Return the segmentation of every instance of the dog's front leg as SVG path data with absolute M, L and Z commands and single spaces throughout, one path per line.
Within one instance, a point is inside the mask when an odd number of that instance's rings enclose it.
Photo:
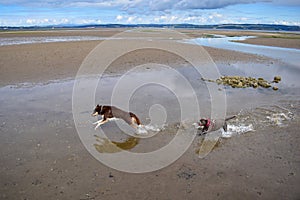
M 101 124 L 101 122 L 99 122 L 94 129 L 96 130 Z
M 104 120 L 101 120 L 103 119 L 99 120 L 93 123 L 93 125 L 100 123 L 100 122 Z
M 107 122 L 109 120 L 106 119 L 104 120 L 102 120 L 96 125 L 95 130 L 101 125 Z
M 105 120 L 106 118 L 105 119 L 104 115 L 100 116 L 103 118 L 93 123 L 94 125 L 99 123 Z

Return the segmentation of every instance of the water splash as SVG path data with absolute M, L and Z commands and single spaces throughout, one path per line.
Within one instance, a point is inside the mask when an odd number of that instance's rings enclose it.
M 138 126 L 137 131 L 137 133 L 135 134 L 145 136 L 150 134 L 152 135 L 159 132 L 164 131 L 167 126 L 166 124 L 160 125 L 162 126 L 157 125 L 153 125 L 150 124 L 143 126 L 142 125 Z
M 222 137 L 227 138 L 231 137 L 234 135 L 241 134 L 261 129 L 270 126 L 275 126 L 282 127 L 287 126 L 290 120 L 294 119 L 294 114 L 290 110 L 280 106 L 276 105 L 270 105 L 266 106 L 260 107 L 254 109 L 246 110 L 242 110 L 237 116 L 237 118 L 228 122 L 227 133 L 222 129 Z
M 290 110 L 278 105 L 266 105 L 268 106 L 259 107 L 254 109 L 248 110 L 243 110 L 239 113 L 238 118 L 236 122 L 238 123 L 247 124 L 252 124 L 254 128 L 255 129 L 259 129 L 270 126 L 277 126 L 281 127 L 283 126 L 287 126 L 289 121 L 294 119 L 294 115 Z
M 234 125 L 228 124 L 226 133 L 222 128 L 222 137 L 225 138 L 229 138 L 233 136 L 234 135 L 242 134 L 245 133 L 249 132 L 254 131 L 253 125 L 251 124 L 246 125 L 244 124 L 238 125 Z
M 270 124 L 275 125 L 280 127 L 284 127 L 288 125 L 284 123 L 286 122 L 285 121 L 291 120 L 293 116 L 292 113 L 288 112 L 290 113 L 284 114 L 286 113 L 275 113 L 270 116 L 266 116 L 267 120 L 268 119 Z

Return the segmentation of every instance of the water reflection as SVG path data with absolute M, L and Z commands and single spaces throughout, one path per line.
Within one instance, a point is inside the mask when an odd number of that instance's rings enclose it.
M 139 138 L 134 137 L 130 137 L 128 138 L 124 141 L 120 142 L 112 141 L 106 138 L 102 138 L 98 136 L 95 136 L 98 143 L 95 143 L 94 145 L 95 149 L 100 153 L 115 153 L 119 152 L 123 150 L 128 150 L 132 149 L 138 144 L 139 140 Z
M 205 46 L 224 49 L 238 51 L 246 53 L 256 54 L 269 57 L 275 59 L 279 59 L 287 63 L 297 67 L 300 68 L 300 50 L 298 49 L 285 48 L 279 47 L 267 46 L 248 44 L 236 42 L 232 42 L 235 41 L 240 41 L 248 39 L 253 38 L 253 36 L 243 36 L 239 37 L 229 37 L 207 38 L 198 38 L 189 40 L 189 42 Z

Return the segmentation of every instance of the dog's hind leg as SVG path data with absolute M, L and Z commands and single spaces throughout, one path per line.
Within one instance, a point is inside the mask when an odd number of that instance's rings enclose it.
M 225 120 L 223 127 L 224 131 L 227 132 L 227 122 Z
M 227 121 L 233 119 L 237 117 L 235 114 L 234 116 L 228 117 L 224 120 Z
M 135 117 L 131 117 L 131 121 L 130 125 L 134 128 L 136 129 L 140 126 L 142 127 L 144 126 L 140 124 L 139 119 L 138 121 Z

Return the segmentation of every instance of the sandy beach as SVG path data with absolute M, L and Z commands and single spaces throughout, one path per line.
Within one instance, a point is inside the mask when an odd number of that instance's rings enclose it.
M 167 167 L 153 172 L 138 174 L 125 173 L 108 167 L 97 160 L 87 151 L 77 133 L 72 114 L 72 92 L 75 76 L 84 59 L 101 41 L 85 41 L 56 42 L 0 46 L 0 75 L 1 97 L 0 130 L 1 134 L 0 145 L 0 199 L 241 199 L 299 199 L 300 169 L 299 129 L 300 117 L 299 85 L 288 82 L 294 80 L 284 80 L 279 91 L 256 89 L 241 89 L 225 88 L 227 95 L 227 114 L 237 114 L 238 118 L 234 123 L 253 123 L 255 131 L 251 131 L 228 138 L 220 138 L 217 146 L 205 158 L 199 158 L 197 152 L 204 136 L 198 136 L 189 148 L 178 160 Z M 257 73 L 258 69 L 267 68 L 265 75 L 273 76 L 272 69 L 278 69 L 275 74 L 285 77 L 285 72 L 297 76 L 299 69 L 291 69 L 282 61 L 257 54 L 251 54 L 210 47 L 203 47 L 223 73 L 239 72 L 243 66 L 254 69 L 253 75 Z M 145 49 L 138 51 L 134 51 L 114 61 L 105 72 L 113 78 L 106 80 L 111 81 L 135 66 L 145 63 L 161 63 L 183 71 L 189 67 L 183 58 L 160 50 Z M 228 35 L 251 35 L 260 37 L 241 41 L 246 43 L 300 49 L 299 35 L 288 34 L 234 31 L 190 30 L 179 30 L 193 38 L 209 34 Z M 50 31 L 13 33 L 1 32 L 0 38 L 28 37 L 87 36 L 109 37 L 122 31 L 121 29 Z M 144 151 L 167 143 L 174 135 L 177 123 L 173 123 L 164 131 L 165 135 L 142 141 L 131 151 Z M 143 121 L 149 121 L 148 110 L 155 99 L 151 96 L 141 95 L 142 102 L 136 104 L 133 111 L 140 116 Z M 175 104 L 161 93 L 161 97 L 157 97 L 163 105 Z M 200 78 L 187 75 L 190 80 L 195 82 Z M 111 130 L 110 125 L 106 124 L 102 129 Z M 250 69 L 242 72 L 251 77 Z M 271 38 L 275 34 L 280 38 Z M 90 122 L 87 126 L 93 127 Z
M 14 45 L 6 46 L 1 46 L 0 51 L 1 57 L 0 62 L 1 64 L 0 85 L 4 85 L 28 82 L 46 82 L 50 80 L 69 78 L 75 77 L 76 74 L 81 64 L 90 51 L 91 51 L 102 41 L 80 41 L 76 42 L 62 42 L 35 44 Z M 176 56 L 170 54 L 162 56 L 158 50 L 153 51 L 149 50 L 142 50 L 144 51 L 134 52 L 130 55 L 113 63 L 108 73 L 115 73 L 140 64 L 138 57 L 143 55 L 144 59 L 143 62 L 149 62 L 158 61 L 165 64 L 173 64 L 180 65 L 186 62 Z M 239 52 L 219 49 L 208 47 L 204 47 L 205 49 L 215 62 L 219 63 L 226 62 L 248 62 L 255 59 L 258 62 L 269 62 L 267 58 L 257 55 L 256 56 Z M 36 33 L 40 36 L 56 36 L 59 34 L 50 32 L 49 35 L 44 33 Z M 110 35 L 99 34 L 98 36 L 111 36 L 117 33 L 119 33 L 110 31 Z M 10 34 L 1 34 L 2 37 L 10 36 Z M 76 35 L 77 32 L 73 33 L 67 35 L 69 36 Z M 19 34 L 14 33 L 11 37 L 15 37 Z M 30 34 L 20 34 L 23 36 L 30 36 Z M 79 35 L 83 34 L 81 31 Z M 95 35 L 96 33 L 90 34 Z

